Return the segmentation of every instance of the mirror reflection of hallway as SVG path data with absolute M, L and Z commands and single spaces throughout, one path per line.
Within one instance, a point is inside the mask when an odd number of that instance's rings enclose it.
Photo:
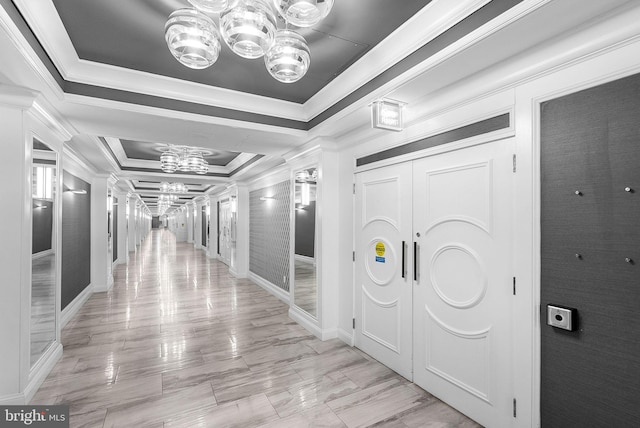
M 310 168 L 299 171 L 295 175 L 295 225 L 294 284 L 294 304 L 312 316 L 317 317 L 317 292 L 315 235 L 317 172 L 317 168 Z
M 55 213 L 57 208 L 54 203 L 57 177 L 56 160 L 58 155 L 46 145 L 35 139 L 33 143 L 32 178 L 32 267 L 31 296 L 30 353 L 30 366 L 34 366 L 56 338 L 56 296 Z

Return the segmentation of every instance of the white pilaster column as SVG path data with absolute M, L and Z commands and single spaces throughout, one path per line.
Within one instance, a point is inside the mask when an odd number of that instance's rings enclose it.
M 202 202 L 197 200 L 194 204 L 194 238 L 193 236 L 194 247 L 197 249 L 203 249 L 202 242 Z
M 127 195 L 125 192 L 116 192 L 114 196 L 118 199 L 118 205 L 113 207 L 117 212 L 117 224 L 114 224 L 114 231 L 112 232 L 118 234 L 117 244 L 118 260 L 118 264 L 127 263 L 129 258 L 128 253 L 127 221 L 126 213 Z
M 127 199 L 127 231 L 128 253 L 136 251 L 136 220 L 135 216 L 136 212 L 135 204 L 137 200 L 130 195 L 129 195 Z
M 185 204 L 186 208 L 185 212 L 186 216 L 187 238 L 187 242 L 189 243 L 193 243 L 194 241 L 193 227 L 194 221 L 193 209 L 192 204 L 188 203 L 190 204 Z
M 109 175 L 103 174 L 94 177 L 91 184 L 91 282 L 95 292 L 99 292 L 108 291 L 113 282 L 109 280 L 111 268 L 110 267 L 111 263 L 109 259 L 108 244 L 108 210 L 107 203 Z
M 250 207 L 249 198 L 249 191 L 247 185 L 237 185 L 232 189 L 231 194 L 235 194 L 237 203 L 236 212 L 232 221 L 235 221 L 235 250 L 232 256 L 232 261 L 230 271 L 231 274 L 239 278 L 247 278 L 249 270 L 249 211 Z
M 318 279 L 321 289 L 319 307 L 321 311 L 320 317 L 323 334 L 323 339 L 336 337 L 338 325 L 339 301 L 339 286 L 340 282 L 339 269 L 335 268 L 341 263 L 338 251 L 340 240 L 339 202 L 340 198 L 339 183 L 338 157 L 337 152 L 325 148 L 322 152 L 319 175 L 320 191 L 317 217 L 316 224 L 317 229 L 316 234 L 320 241 L 321 263 Z
M 30 184 L 31 143 L 26 123 L 26 110 L 30 108 L 37 94 L 24 88 L 8 87 L 0 84 L 0 135 L 2 139 L 2 156 L 0 156 L 0 177 L 6 185 L 0 187 L 0 195 L 4 203 L 0 225 L 0 236 L 2 240 L 0 247 L 0 270 L 2 274 L 2 297 L 0 301 L 0 381 L 0 404 L 25 404 L 24 390 L 27 384 L 29 371 L 29 327 L 31 274 L 31 193 Z

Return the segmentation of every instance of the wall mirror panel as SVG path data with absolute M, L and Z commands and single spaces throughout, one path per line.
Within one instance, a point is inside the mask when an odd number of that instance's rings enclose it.
M 312 167 L 297 171 L 295 175 L 294 206 L 294 294 L 294 305 L 306 312 L 313 317 L 317 317 L 318 305 L 317 267 L 316 228 L 316 210 L 317 168 Z
M 33 151 L 31 172 L 32 176 L 32 248 L 31 293 L 30 348 L 30 364 L 32 368 L 54 342 L 56 338 L 56 295 L 57 269 L 56 257 L 58 197 L 58 182 L 57 153 L 45 144 L 34 138 L 32 144 Z

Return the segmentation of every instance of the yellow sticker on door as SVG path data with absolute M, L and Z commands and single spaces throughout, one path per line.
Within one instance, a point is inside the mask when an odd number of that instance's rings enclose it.
M 377 254 L 376 261 L 380 262 L 384 263 L 385 261 L 384 257 L 385 253 L 385 246 L 383 242 L 377 242 L 375 248 L 376 256 Z

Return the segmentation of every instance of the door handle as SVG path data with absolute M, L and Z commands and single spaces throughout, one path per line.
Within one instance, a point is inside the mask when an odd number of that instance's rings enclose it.
M 406 242 L 404 241 L 402 241 L 402 257 L 401 272 L 402 278 L 405 278 L 405 248 Z
M 413 250 L 413 271 L 414 281 L 417 281 L 417 243 L 418 242 L 414 241 Z

